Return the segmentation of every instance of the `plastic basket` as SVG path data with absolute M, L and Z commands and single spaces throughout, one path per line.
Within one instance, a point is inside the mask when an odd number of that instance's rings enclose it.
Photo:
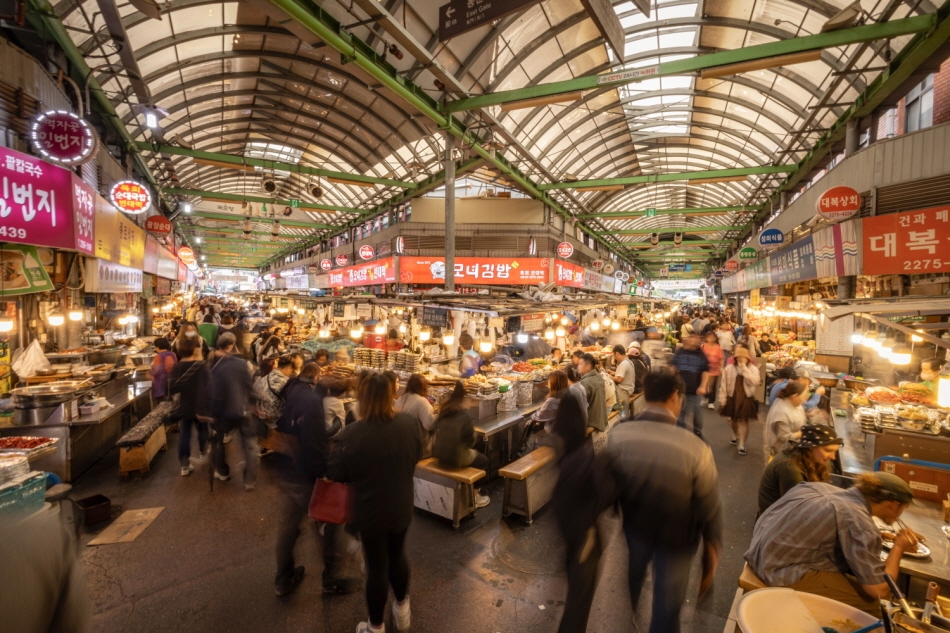
M 0 493 L 0 516 L 25 516 L 41 510 L 45 501 L 46 481 L 45 473 L 34 472 L 19 486 Z

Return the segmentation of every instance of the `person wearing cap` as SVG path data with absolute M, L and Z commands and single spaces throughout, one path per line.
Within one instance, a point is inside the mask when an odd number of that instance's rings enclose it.
M 803 367 L 795 368 L 786 367 L 780 370 L 779 375 L 782 378 L 774 384 L 769 391 L 768 404 L 771 406 L 775 401 L 782 389 L 793 379 L 801 383 L 806 390 L 812 385 L 811 373 Z M 806 397 L 802 405 L 805 412 L 810 413 L 818 407 L 821 398 L 826 392 L 824 387 L 819 385 L 811 395 Z
M 738 455 L 743 456 L 747 455 L 746 442 L 749 432 L 749 421 L 758 418 L 758 405 L 755 399 L 755 388 L 762 382 L 758 367 L 751 362 L 748 350 L 738 345 L 735 350 L 734 363 L 725 365 L 721 377 L 717 400 L 720 415 L 729 418 L 733 436 L 730 443 L 737 447 Z
M 642 393 L 644 389 L 644 379 L 647 373 L 651 370 L 649 357 L 642 353 L 640 344 L 635 341 L 627 348 L 627 357 L 635 367 L 635 386 L 634 393 Z
M 797 443 L 778 452 L 763 472 L 758 492 L 759 516 L 795 486 L 803 482 L 828 482 L 830 478 L 829 464 L 835 457 L 839 448 L 844 443 L 832 427 L 824 425 L 806 425 L 801 427 Z
M 760 516 L 755 526 L 751 544 L 744 558 L 758 578 L 771 587 L 785 587 L 830 598 L 876 616 L 881 615 L 879 602 L 891 593 L 884 577 L 885 572 L 896 580 L 900 571 L 900 561 L 904 552 L 915 550 L 914 535 L 904 530 L 899 532 L 885 561 L 881 560 L 883 542 L 874 517 L 889 525 L 896 522 L 914 497 L 906 482 L 891 473 L 875 472 L 860 475 L 851 489 L 841 489 L 826 483 L 801 483 L 784 495 Z

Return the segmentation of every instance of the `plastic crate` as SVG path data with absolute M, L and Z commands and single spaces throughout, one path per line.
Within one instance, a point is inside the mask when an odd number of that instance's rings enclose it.
M 0 493 L 0 516 L 25 516 L 41 510 L 44 504 L 46 487 L 46 478 L 44 473 L 34 472 L 19 486 Z

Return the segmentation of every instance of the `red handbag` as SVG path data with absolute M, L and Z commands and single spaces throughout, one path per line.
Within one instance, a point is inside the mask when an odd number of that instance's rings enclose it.
M 309 517 L 318 522 L 340 525 L 348 523 L 350 515 L 350 485 L 343 483 L 330 481 L 326 479 L 319 479 L 314 487 L 308 510 Z

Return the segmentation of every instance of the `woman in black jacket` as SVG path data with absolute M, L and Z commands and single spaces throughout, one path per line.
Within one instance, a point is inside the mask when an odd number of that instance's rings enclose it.
M 202 461 L 206 452 L 209 432 L 208 423 L 198 418 L 210 419 L 207 397 L 200 397 L 207 394 L 209 389 L 208 372 L 203 359 L 202 349 L 199 345 L 199 339 L 187 338 L 179 342 L 178 351 L 181 360 L 173 367 L 169 381 L 169 391 L 171 395 L 180 394 L 179 405 L 174 414 L 179 420 L 179 442 L 178 451 L 182 477 L 193 473 L 191 461 L 191 448 L 192 426 L 197 429 L 199 448 L 198 460 Z
M 439 416 L 435 423 L 435 436 L 432 453 L 445 468 L 460 468 L 471 467 L 488 471 L 489 461 L 485 455 L 474 450 L 475 440 L 472 419 L 463 407 L 465 391 L 462 381 L 457 381 L 453 391 L 441 406 Z M 479 508 L 489 505 L 490 498 L 479 490 L 476 493 L 475 504 Z
M 295 590 L 304 574 L 304 567 L 295 565 L 293 550 L 300 533 L 300 522 L 307 513 L 312 492 L 317 480 L 326 476 L 330 451 L 330 439 L 340 428 L 338 421 L 330 430 L 326 427 L 323 405 L 324 389 L 315 383 L 319 368 L 311 365 L 304 368 L 300 376 L 288 383 L 282 393 L 285 403 L 281 427 L 289 443 L 289 455 L 278 455 L 279 485 L 284 494 L 279 523 L 276 551 L 278 571 L 275 580 L 275 590 L 278 596 L 286 595 Z M 340 577 L 341 560 L 337 548 L 338 525 L 325 524 L 323 538 L 323 593 L 350 593 L 358 589 L 358 580 Z
M 395 392 L 391 382 L 381 374 L 370 374 L 360 385 L 358 393 L 360 421 L 348 425 L 338 436 L 329 471 L 329 478 L 335 481 L 351 483 L 354 500 L 351 524 L 361 537 L 367 574 L 366 587 L 369 621 L 359 623 L 357 633 L 375 633 L 384 631 L 385 608 L 390 585 L 394 595 L 393 613 L 398 631 L 408 630 L 410 623 L 408 588 L 410 572 L 405 550 L 405 541 L 413 513 L 413 478 L 416 465 L 422 455 L 422 438 L 415 418 L 394 412 Z

